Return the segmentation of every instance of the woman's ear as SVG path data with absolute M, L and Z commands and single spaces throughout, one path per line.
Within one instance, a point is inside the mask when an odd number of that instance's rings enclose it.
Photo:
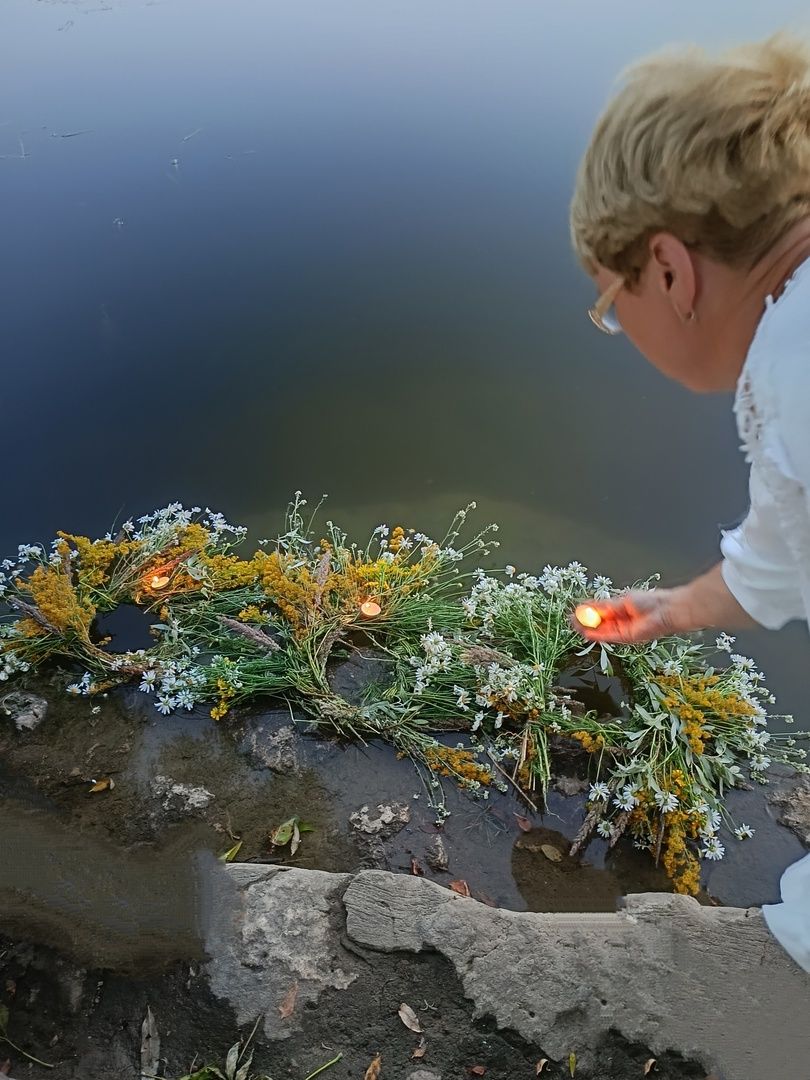
M 647 269 L 652 278 L 651 284 L 658 287 L 663 295 L 670 303 L 679 319 L 683 322 L 693 321 L 697 289 L 697 281 L 694 264 L 689 250 L 680 240 L 670 233 L 662 232 L 653 235 L 649 242 L 649 252 L 650 256 Z

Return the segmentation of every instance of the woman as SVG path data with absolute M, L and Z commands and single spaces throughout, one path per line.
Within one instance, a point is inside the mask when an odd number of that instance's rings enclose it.
M 597 125 L 579 171 L 571 210 L 572 244 L 600 293 L 590 317 L 606 333 L 624 332 L 653 366 L 696 392 L 736 390 L 735 410 L 744 451 L 750 464 L 750 510 L 741 527 L 722 535 L 721 562 L 684 586 L 633 592 L 609 601 L 592 601 L 604 619 L 597 629 L 582 632 L 592 640 L 634 642 L 711 627 L 725 630 L 757 624 L 773 629 L 810 615 L 810 49 L 782 35 L 713 59 L 697 48 L 656 56 L 633 67 Z M 810 972 L 810 855 L 787 870 L 782 879 L 783 904 L 763 908 L 770 929 L 799 964 Z

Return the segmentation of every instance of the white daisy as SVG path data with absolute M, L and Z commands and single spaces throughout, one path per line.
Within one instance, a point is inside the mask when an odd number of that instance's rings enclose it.
M 589 792 L 589 801 L 606 801 L 610 795 L 610 790 L 607 784 L 601 781 L 591 784 Z
M 725 849 L 722 843 L 715 837 L 710 837 L 705 840 L 705 845 L 701 850 L 701 854 L 703 858 L 713 861 L 719 861 L 724 857 Z

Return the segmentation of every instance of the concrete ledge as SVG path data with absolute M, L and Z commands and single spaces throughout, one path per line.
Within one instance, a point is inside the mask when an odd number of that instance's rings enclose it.
M 375 871 L 339 876 L 313 871 L 235 865 L 229 868 L 229 880 L 240 902 L 224 904 L 209 941 L 209 978 L 213 992 L 233 1005 L 242 1023 L 264 1015 L 264 1034 L 278 1040 L 296 1030 L 297 1015 L 284 1016 L 283 1000 L 295 983 L 299 1001 L 315 1002 L 326 988 L 351 993 L 363 949 L 383 954 L 434 951 L 450 961 L 475 1011 L 562 1059 L 572 1045 L 583 1048 L 580 1059 L 587 1068 L 587 1050 L 611 1029 L 649 1046 L 654 1054 L 676 1049 L 730 1080 L 797 1080 L 810 1058 L 810 979 L 770 936 L 759 909 L 705 908 L 690 898 L 664 894 L 633 894 L 621 912 L 602 914 L 520 913 L 488 907 L 420 878 Z

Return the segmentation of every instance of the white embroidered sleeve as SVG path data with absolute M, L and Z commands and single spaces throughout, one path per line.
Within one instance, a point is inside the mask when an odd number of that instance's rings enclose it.
M 721 551 L 723 556 L 722 573 L 726 585 L 741 607 L 759 624 L 769 629 L 779 629 L 791 620 L 806 617 L 804 603 L 799 584 L 798 568 L 782 533 L 776 507 L 758 465 L 753 463 L 750 476 L 750 511 L 740 527 L 722 534 Z

